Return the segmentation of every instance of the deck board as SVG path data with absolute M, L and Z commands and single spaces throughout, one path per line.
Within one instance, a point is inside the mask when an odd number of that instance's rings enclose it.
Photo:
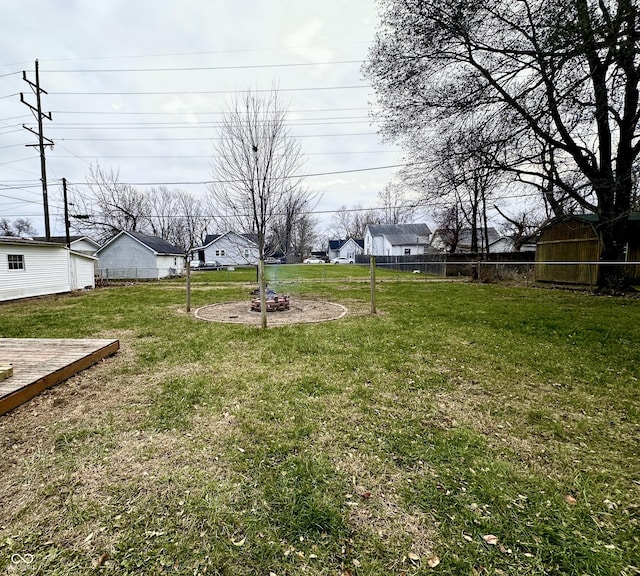
M 0 416 L 39 394 L 45 389 L 60 383 L 119 350 L 119 341 L 106 339 L 90 339 L 0 338 L 0 364 L 11 363 L 13 368 L 13 375 L 7 379 L 0 382 Z

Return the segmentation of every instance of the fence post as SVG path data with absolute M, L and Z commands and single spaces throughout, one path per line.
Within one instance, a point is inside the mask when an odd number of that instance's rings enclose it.
M 187 258 L 186 265 L 186 306 L 187 312 L 190 312 L 191 304 L 191 294 L 190 271 L 190 262 Z
M 371 255 L 370 258 L 370 286 L 371 314 L 376 314 L 376 304 L 375 281 L 376 283 L 375 274 L 375 256 Z

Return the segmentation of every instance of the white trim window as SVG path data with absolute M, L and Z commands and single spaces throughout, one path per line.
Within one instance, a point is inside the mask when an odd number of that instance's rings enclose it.
M 10 271 L 15 270 L 24 270 L 25 268 L 24 255 L 20 254 L 7 254 L 8 264 L 8 268 Z

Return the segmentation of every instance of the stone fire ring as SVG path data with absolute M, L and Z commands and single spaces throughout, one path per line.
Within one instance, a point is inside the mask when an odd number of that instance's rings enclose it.
M 289 310 L 267 312 L 267 326 L 277 326 L 293 324 L 322 322 L 340 319 L 349 312 L 344 306 L 332 302 L 296 299 L 291 301 Z M 197 309 L 194 313 L 195 318 L 206 321 L 252 325 L 261 326 L 261 313 L 250 310 L 251 302 L 247 300 L 208 305 Z

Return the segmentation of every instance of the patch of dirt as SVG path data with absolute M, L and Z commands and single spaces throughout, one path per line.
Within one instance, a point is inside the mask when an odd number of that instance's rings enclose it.
M 274 326 L 288 325 L 292 324 L 321 322 L 340 319 L 348 313 L 347 308 L 339 304 L 323 301 L 296 299 L 291 299 L 290 310 L 267 312 L 267 326 Z M 261 326 L 261 313 L 250 310 L 250 301 L 242 301 L 222 303 L 205 306 L 198 309 L 194 312 L 194 316 L 200 320 Z

